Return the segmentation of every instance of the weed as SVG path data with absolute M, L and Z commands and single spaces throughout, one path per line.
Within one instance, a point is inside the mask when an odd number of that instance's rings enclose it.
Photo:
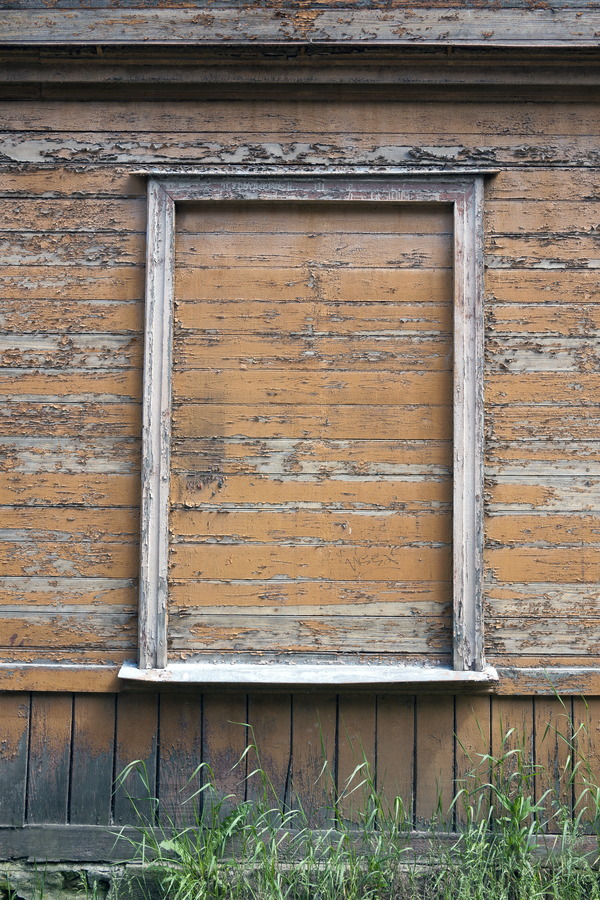
M 259 762 L 250 774 L 252 802 L 234 802 L 231 796 L 219 797 L 210 767 L 202 764 L 192 775 L 190 826 L 178 827 L 162 814 L 156 799 L 136 806 L 138 836 L 132 843 L 146 874 L 155 878 L 162 897 L 172 900 L 418 900 L 600 900 L 600 877 L 597 867 L 597 842 L 584 845 L 584 819 L 598 822 L 599 792 L 585 763 L 567 765 L 557 785 L 535 799 L 535 781 L 543 772 L 528 759 L 525 745 L 511 729 L 503 735 L 500 754 L 479 756 L 464 779 L 448 811 L 440 809 L 428 835 L 429 852 L 413 853 L 411 842 L 411 825 L 400 797 L 389 800 L 378 791 L 367 760 L 360 762 L 340 792 L 327 791 L 334 799 L 320 817 L 329 827 L 312 828 L 300 801 L 291 809 L 280 804 L 254 746 L 250 748 Z M 459 807 L 464 825 L 458 833 L 440 833 L 440 822 L 449 820 Z M 573 813 L 563 802 L 565 781 L 570 789 L 576 782 L 582 789 Z M 149 792 L 149 779 L 142 763 L 124 770 L 122 784 L 135 767 Z M 576 736 L 565 732 L 574 753 Z M 346 814 L 352 804 L 352 822 Z M 325 765 L 321 777 L 329 776 Z

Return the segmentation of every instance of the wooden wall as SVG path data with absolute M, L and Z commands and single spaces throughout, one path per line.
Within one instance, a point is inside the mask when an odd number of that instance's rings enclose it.
M 181 823 L 193 818 L 193 807 L 181 804 L 191 793 L 186 781 L 201 760 L 211 765 L 216 787 L 235 802 L 260 796 L 261 785 L 245 776 L 258 762 L 253 749 L 242 765 L 232 769 L 250 744 L 258 748 L 258 760 L 270 777 L 279 802 L 293 804 L 300 798 L 313 824 L 323 824 L 333 790 L 342 790 L 357 766 L 367 761 L 375 775 L 376 785 L 393 807 L 395 797 L 402 797 L 409 821 L 418 830 L 441 810 L 450 827 L 458 827 L 465 816 L 460 807 L 448 815 L 449 802 L 485 753 L 500 754 L 522 746 L 524 762 L 536 759 L 541 768 L 531 785 L 531 794 L 540 800 L 548 789 L 556 789 L 565 805 L 572 806 L 583 792 L 583 775 L 569 788 L 567 780 L 579 758 L 590 762 L 589 777 L 600 778 L 599 700 L 516 697 L 471 697 L 434 694 L 408 695 L 257 694 L 169 693 L 155 694 L 97 694 L 13 693 L 0 696 L 2 751 L 0 757 L 0 845 L 18 846 L 3 826 L 123 826 L 135 821 L 130 801 L 121 787 L 112 793 L 112 780 L 134 759 L 144 760 L 151 794 L 160 798 L 163 815 Z M 350 819 L 356 817 L 365 796 L 358 790 L 342 806 Z M 148 797 L 139 779 L 132 775 L 126 789 L 137 799 Z M 100 852 L 111 854 L 111 843 L 94 831 Z M 77 839 L 55 830 L 65 846 L 73 847 Z M 571 754 L 567 741 L 576 731 L 576 751 Z M 326 758 L 331 778 L 319 776 Z M 93 847 L 81 845 L 81 855 L 93 855 Z M 511 728 L 516 730 L 506 742 L 505 736 Z
M 483 102 L 475 94 L 461 102 L 393 100 L 112 102 L 63 100 L 2 103 L 2 250 L 5 262 L 0 283 L 3 299 L 2 374 L 3 396 L 1 501 L 4 507 L 0 553 L 3 604 L 0 631 L 3 661 L 77 661 L 107 665 L 88 686 L 111 691 L 118 663 L 135 655 L 139 456 L 144 244 L 144 181 L 127 170 L 144 163 L 252 161 L 390 163 L 410 159 L 476 161 L 483 155 L 504 170 L 489 182 L 486 199 L 486 462 L 487 478 L 486 557 L 486 643 L 489 662 L 501 666 L 594 665 L 598 660 L 598 494 L 600 485 L 597 352 L 599 306 L 595 292 L 598 245 L 597 105 L 590 102 Z M 5 673 L 5 685 L 44 687 L 43 682 L 10 681 Z M 427 260 L 413 263 L 427 271 Z
M 501 667 L 599 665 L 598 515 L 600 486 L 598 327 L 600 107 L 593 91 L 554 98 L 550 89 L 522 100 L 514 90 L 452 92 L 388 90 L 384 99 L 355 90 L 292 92 L 286 99 L 263 88 L 259 98 L 154 100 L 150 92 L 133 100 L 51 89 L 52 99 L 0 100 L 0 248 L 2 421 L 0 427 L 0 646 L 4 663 L 76 661 L 101 667 L 73 678 L 9 667 L 1 672 L 0 817 L 4 824 L 127 822 L 129 812 L 121 794 L 111 796 L 112 779 L 131 758 L 146 758 L 159 795 L 172 805 L 182 774 L 203 758 L 214 765 L 225 788 L 237 789 L 238 774 L 227 774 L 249 739 L 241 722 L 251 725 L 280 795 L 308 794 L 321 761 L 319 727 L 323 730 L 338 784 L 354 769 L 359 747 L 411 808 L 415 824 L 433 813 L 438 784 L 448 798 L 465 763 L 461 746 L 473 742 L 478 753 L 497 750 L 501 725 L 523 725 L 538 761 L 552 764 L 564 758 L 564 745 L 545 736 L 547 721 L 566 722 L 560 701 L 539 696 L 455 697 L 444 695 L 227 695 L 190 693 L 120 693 L 116 673 L 123 660 L 135 657 L 145 184 L 134 170 L 153 164 L 297 163 L 307 167 L 329 164 L 486 165 L 502 169 L 486 188 L 486 642 L 489 661 Z M 593 724 L 598 701 L 591 697 L 587 752 L 596 768 L 599 746 Z M 540 689 L 506 677 L 499 690 L 512 694 Z M 584 701 L 566 698 L 566 712 L 585 719 Z M 594 692 L 594 683 L 577 681 L 576 690 Z

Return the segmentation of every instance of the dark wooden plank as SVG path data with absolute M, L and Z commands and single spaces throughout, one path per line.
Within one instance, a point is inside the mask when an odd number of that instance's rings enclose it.
M 454 794 L 454 697 L 429 694 L 417 695 L 416 704 L 416 734 L 415 815 L 417 827 L 427 824 L 434 820 L 441 825 L 449 820 L 448 810 Z
M 535 800 L 543 809 L 540 818 L 549 832 L 561 831 L 561 816 L 565 810 L 570 810 L 572 803 L 572 774 L 573 770 L 572 735 L 572 717 L 571 698 L 549 697 L 534 697 L 535 760 L 536 764 L 535 783 Z
M 226 812 L 245 799 L 246 783 L 246 761 L 244 755 L 247 744 L 247 698 L 245 694 L 230 693 L 224 694 L 210 692 L 204 694 L 202 735 L 203 743 L 202 759 L 206 766 L 204 774 L 204 784 L 212 784 L 213 789 L 204 791 L 203 803 L 206 813 L 220 802 L 222 811 Z
M 201 794 L 193 796 L 202 786 L 202 773 L 200 767 L 202 759 L 202 696 L 198 694 L 182 695 L 166 692 L 160 696 L 160 740 L 158 770 L 161 821 L 179 826 L 197 822 L 201 806 Z
M 156 789 L 158 715 L 158 697 L 154 694 L 123 693 L 118 696 L 115 756 L 115 770 L 117 781 L 114 797 L 114 820 L 116 824 L 128 824 L 136 820 L 136 809 L 146 820 L 154 821 Z M 135 763 L 140 763 L 132 768 L 127 778 L 122 778 L 125 769 Z
M 39 693 L 32 696 L 28 778 L 27 791 L 27 822 L 33 824 L 53 823 L 66 824 L 68 817 L 69 776 L 73 707 L 73 696 L 69 694 L 51 694 Z
M 455 696 L 456 758 L 456 793 L 463 792 L 455 810 L 457 825 L 464 825 L 470 818 L 469 807 L 477 817 L 477 813 L 484 814 L 487 809 L 488 793 L 482 794 L 480 786 L 489 782 L 489 761 L 485 758 L 490 752 L 490 726 L 491 704 L 489 696 L 477 697 Z
M 111 820 L 115 724 L 115 696 L 110 694 L 81 694 L 74 697 L 73 741 L 71 771 L 70 822 L 76 824 L 108 825 Z
M 27 759 L 28 755 L 30 704 L 30 694 L 20 692 L 0 694 L 0 823 L 7 825 L 22 826 L 25 820 Z
M 291 696 L 287 694 L 265 694 L 250 695 L 248 706 L 249 741 L 254 747 L 248 756 L 248 772 L 247 795 L 248 799 L 263 800 L 270 805 L 284 806 L 289 797 L 291 768 Z
M 338 801 L 340 814 L 349 821 L 360 821 L 370 808 L 369 799 L 374 786 L 377 763 L 376 756 L 376 699 L 373 695 L 341 694 L 338 700 Z
M 574 757 L 574 778 L 573 791 L 574 813 L 581 816 L 583 823 L 589 827 L 597 821 L 596 786 L 600 780 L 600 697 L 573 697 L 573 736 L 575 752 Z
M 316 694 L 297 694 L 292 697 L 292 803 L 300 805 L 312 827 L 326 827 L 331 824 L 332 808 L 336 782 L 336 746 L 337 696 L 320 692 Z
M 377 790 L 383 797 L 385 806 L 385 815 L 405 816 L 407 822 L 412 823 L 414 812 L 414 800 L 413 789 L 414 785 L 415 737 L 415 697 L 390 694 L 382 694 L 377 697 L 377 743 L 376 747 L 377 759 L 376 784 Z

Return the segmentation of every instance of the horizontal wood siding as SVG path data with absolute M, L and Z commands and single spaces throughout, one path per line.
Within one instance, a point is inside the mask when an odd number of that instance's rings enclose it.
M 0 394 L 3 400 L 0 430 L 0 657 L 3 662 L 70 661 L 107 666 L 85 678 L 86 689 L 115 690 L 117 666 L 136 655 L 141 377 L 146 183 L 134 173 L 140 166 L 178 163 L 304 165 L 490 165 L 503 169 L 485 188 L 486 446 L 486 527 L 485 610 L 487 657 L 495 666 L 591 666 L 599 664 L 598 513 L 600 482 L 598 363 L 600 237 L 597 103 L 575 93 L 569 103 L 547 91 L 523 104 L 508 91 L 491 100 L 465 88 L 459 100 L 432 88 L 426 100 L 405 92 L 366 102 L 340 90 L 337 98 L 137 100 L 69 99 L 56 88 L 52 100 L 1 101 L 0 245 L 6 264 L 0 273 Z M 321 243 L 319 276 L 310 281 L 304 269 L 323 210 L 304 211 L 304 219 L 254 206 L 233 216 L 218 206 L 189 209 L 179 217 L 175 396 L 176 463 L 172 479 L 174 554 L 181 577 L 173 580 L 172 602 L 182 615 L 172 640 L 216 632 L 216 611 L 227 620 L 227 641 L 249 603 L 273 623 L 273 642 L 289 629 L 302 647 L 315 640 L 305 615 L 319 616 L 327 633 L 335 610 L 345 620 L 346 647 L 356 649 L 361 639 L 349 617 L 353 609 L 379 616 L 381 645 L 390 646 L 386 615 L 420 623 L 401 652 L 428 645 L 446 653 L 447 522 L 450 508 L 448 446 L 448 365 L 448 242 L 423 209 L 364 209 L 359 230 L 331 230 Z M 79 687 L 76 682 L 2 671 L 0 683 L 17 689 Z M 331 566 L 344 573 L 344 590 L 337 595 L 318 579 Z M 334 537 L 345 523 L 362 558 L 359 578 L 349 548 Z M 402 294 L 402 316 L 390 315 L 389 297 L 394 288 Z M 385 400 L 374 421 L 369 404 L 377 388 Z M 236 587 L 215 590 L 226 564 Z M 306 563 L 310 581 L 293 581 L 293 573 Z M 211 544 L 211 553 L 199 568 L 196 549 Z M 382 560 L 375 549 L 386 539 L 393 550 Z M 299 405 L 303 413 L 290 419 L 285 403 Z M 310 562 L 301 557 L 307 542 L 315 552 Z M 249 586 L 260 567 L 262 590 Z M 535 689 L 523 675 L 522 690 Z
M 248 203 L 197 203 L 183 210 L 176 240 L 171 533 L 170 564 L 169 654 L 175 660 L 246 651 L 275 656 L 288 653 L 369 654 L 371 658 L 448 660 L 451 647 L 452 290 L 452 218 L 449 206 L 307 203 Z M 323 472 L 319 447 L 340 442 L 360 462 L 340 475 Z M 405 459 L 405 474 L 393 475 L 377 469 L 381 441 L 393 442 Z M 253 453 L 257 437 L 270 458 L 269 471 L 256 477 Z M 218 461 L 233 440 L 241 469 L 231 476 Z M 437 451 L 444 474 L 434 476 L 442 502 L 433 501 L 428 460 Z M 312 452 L 313 477 L 296 475 L 296 446 L 304 457 Z M 365 484 L 359 469 L 363 464 L 374 473 Z M 201 452 L 211 444 L 210 468 Z M 356 278 L 364 283 L 358 300 Z M 352 285 L 350 301 L 343 288 Z

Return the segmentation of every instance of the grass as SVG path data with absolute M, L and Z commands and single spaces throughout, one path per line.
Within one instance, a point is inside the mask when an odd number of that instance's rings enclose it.
M 258 766 L 249 776 L 255 801 L 234 803 L 232 796 L 219 798 L 209 766 L 202 765 L 193 773 L 192 782 L 198 785 L 187 802 L 193 824 L 180 828 L 164 816 L 157 801 L 133 802 L 138 822 L 134 851 L 145 872 L 158 883 L 159 895 L 170 900 L 600 900 L 600 874 L 597 867 L 600 794 L 585 763 L 572 764 L 571 756 L 555 787 L 536 800 L 533 784 L 543 772 L 529 762 L 524 743 L 514 748 L 515 732 L 506 732 L 499 757 L 483 756 L 474 761 L 448 811 L 441 810 L 430 824 L 429 849 L 417 857 L 411 847 L 412 824 L 399 797 L 389 801 L 375 789 L 373 774 L 365 760 L 358 764 L 350 780 L 322 814 L 323 828 L 312 828 L 300 802 L 293 809 L 280 804 L 266 773 Z M 561 796 L 579 784 L 579 794 L 574 810 L 562 803 Z M 344 814 L 352 797 L 362 797 L 360 809 L 349 823 Z M 122 785 L 135 766 L 147 788 L 149 783 L 143 765 L 137 763 L 122 772 Z M 543 852 L 548 833 L 555 835 L 553 852 Z M 458 818 L 464 825 L 452 834 L 449 823 Z M 576 738 L 568 736 L 569 747 L 574 748 Z M 582 851 L 582 840 L 587 833 L 586 852 Z M 329 778 L 326 765 L 321 778 Z

